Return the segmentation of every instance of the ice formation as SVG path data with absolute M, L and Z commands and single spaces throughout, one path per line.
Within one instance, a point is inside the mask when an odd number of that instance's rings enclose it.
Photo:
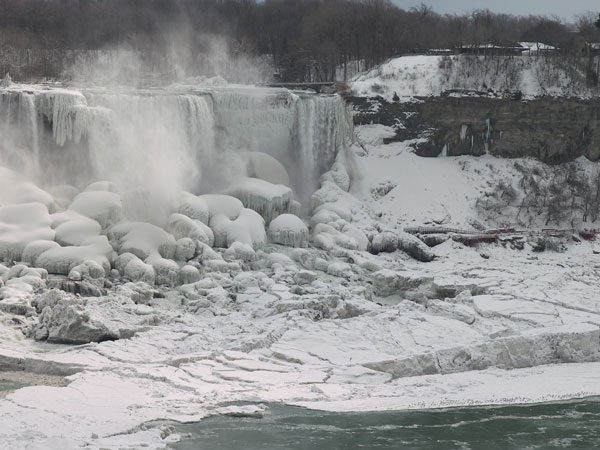
M 471 202 L 497 170 L 510 174 L 514 165 L 486 156 L 463 165 L 461 158 L 418 159 L 406 143 L 381 144 L 391 130 L 365 125 L 356 131 L 362 143 L 353 145 L 342 99 L 259 88 L 220 88 L 111 93 L 103 90 L 75 91 L 13 85 L 0 91 L 0 166 L 0 225 L 0 365 L 5 369 L 68 376 L 66 387 L 30 387 L 16 390 L 0 403 L 0 441 L 9 448 L 24 448 L 34 436 L 38 448 L 161 448 L 179 438 L 154 420 L 197 421 L 229 402 L 278 402 L 334 410 L 404 409 L 476 404 L 529 402 L 600 394 L 597 381 L 600 309 L 596 300 L 599 285 L 592 260 L 598 254 L 597 246 L 584 240 L 560 241 L 569 251 L 540 253 L 533 236 L 518 249 L 507 242 L 471 248 L 452 238 L 451 232 L 420 235 L 403 231 L 411 215 L 434 227 L 453 219 L 468 222 L 474 213 Z

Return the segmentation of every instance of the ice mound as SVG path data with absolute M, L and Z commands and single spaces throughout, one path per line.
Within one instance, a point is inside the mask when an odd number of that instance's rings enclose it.
M 25 263 L 29 264 L 32 266 L 37 266 L 37 260 L 40 255 L 46 251 L 50 249 L 58 248 L 61 246 L 57 242 L 49 240 L 35 240 L 28 243 L 25 247 L 22 254 L 21 260 Z
M 259 152 L 248 152 L 243 155 L 246 161 L 246 175 L 251 178 L 257 178 L 273 184 L 279 184 L 289 186 L 290 182 L 289 176 L 287 171 L 281 163 L 271 156 L 265 153 Z
M 214 247 L 226 248 L 230 246 L 235 242 L 247 244 L 254 248 L 260 248 L 266 243 L 267 239 L 264 220 L 258 213 L 250 209 L 243 208 L 235 219 L 231 219 L 224 215 L 217 215 L 211 218 L 210 225 L 214 233 L 215 238 Z
M 122 205 L 119 195 L 112 192 L 104 191 L 84 191 L 76 196 L 69 206 L 68 209 L 95 220 L 101 225 L 102 229 L 106 229 L 117 222 L 121 219 Z
M 192 219 L 197 220 L 205 224 L 209 224 L 209 206 L 206 198 L 199 197 L 187 192 L 182 192 L 181 194 L 178 212 Z
M 254 248 L 260 248 L 267 242 L 264 219 L 255 211 L 244 207 L 241 201 L 233 196 L 218 194 L 210 195 L 203 195 L 199 197 L 205 201 L 209 210 L 209 226 L 212 230 L 214 234 L 214 246 L 220 248 L 227 248 L 237 241 L 251 246 Z
M 81 217 L 63 222 L 55 228 L 55 240 L 62 246 L 80 245 L 91 238 L 100 235 L 101 231 L 101 225 L 96 221 L 81 215 Z
M 38 203 L 23 204 L 6 206 L 0 208 L 0 258 L 4 261 L 8 262 L 21 260 L 23 251 L 29 242 L 37 240 L 54 240 L 55 232 L 50 228 L 51 222 L 51 218 L 45 205 Z
M 166 230 L 170 233 L 177 239 L 188 238 L 199 241 L 212 247 L 214 243 L 214 232 L 206 225 L 202 221 L 193 219 L 185 215 L 176 213 L 170 216 L 166 228 Z
M 171 258 L 175 255 L 176 241 L 172 235 L 158 226 L 143 222 L 125 222 L 112 227 L 108 233 L 109 240 L 113 243 L 119 254 L 126 253 L 132 253 L 140 259 L 145 260 L 150 256 L 156 254 L 166 258 Z
M 244 206 L 240 200 L 232 196 L 219 194 L 208 194 L 197 197 L 206 203 L 209 213 L 209 221 L 218 216 L 224 216 L 232 220 L 238 217 Z
M 55 207 L 55 201 L 53 196 L 49 193 L 41 189 L 16 172 L 4 167 L 0 167 L 0 204 L 5 205 L 28 203 L 40 203 L 46 206 L 49 211 L 53 211 Z
M 268 230 L 269 240 L 274 243 L 292 247 L 307 247 L 309 239 L 309 229 L 299 217 L 291 214 L 282 214 L 270 222 Z
M 37 257 L 36 264 L 38 267 L 46 269 L 50 274 L 57 274 L 68 275 L 73 268 L 88 261 L 94 261 L 104 268 L 105 274 L 110 273 L 111 267 L 110 260 L 114 251 L 105 235 L 88 239 L 79 246 L 56 247 L 50 248 Z
M 242 202 L 245 207 L 253 210 L 259 213 L 265 220 L 268 224 L 274 218 L 281 214 L 299 211 L 299 203 L 295 202 L 293 198 L 293 192 L 289 187 L 282 185 L 278 185 L 256 178 L 246 178 L 225 192 L 226 194 L 237 198 Z

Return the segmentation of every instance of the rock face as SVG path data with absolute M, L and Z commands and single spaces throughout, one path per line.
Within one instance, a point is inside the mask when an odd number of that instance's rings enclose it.
M 448 156 L 469 155 L 479 156 L 487 153 L 503 157 L 534 157 L 546 163 L 555 164 L 571 161 L 583 155 L 593 161 L 600 160 L 600 106 L 596 100 L 554 99 L 547 98 L 524 101 L 506 99 L 441 97 L 423 99 L 423 102 L 407 103 L 387 103 L 381 100 L 379 109 L 362 99 L 351 100 L 362 111 L 354 117 L 357 124 L 376 123 L 392 126 L 399 117 L 405 125 L 392 140 L 404 140 L 420 136 L 426 130 L 432 130 L 429 141 L 418 145 L 417 152 L 420 156 L 436 157 L 443 154 Z

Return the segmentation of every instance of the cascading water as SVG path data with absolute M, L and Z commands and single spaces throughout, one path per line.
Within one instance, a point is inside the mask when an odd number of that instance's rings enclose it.
M 125 92 L 79 91 L 60 89 L 5 89 L 0 92 L 0 112 L 2 135 L 0 140 L 1 164 L 23 173 L 43 185 L 71 184 L 81 188 L 93 181 L 106 180 L 114 182 L 124 195 L 128 217 L 149 220 L 148 214 L 156 214 L 181 190 L 199 193 L 220 191 L 248 174 L 244 154 L 248 152 L 263 152 L 278 160 L 289 171 L 291 184 L 299 199 L 306 200 L 317 186 L 319 175 L 328 169 L 348 132 L 349 123 L 343 101 L 338 97 L 294 93 L 282 90 L 253 88 L 239 89 L 226 88 L 180 92 L 166 90 Z

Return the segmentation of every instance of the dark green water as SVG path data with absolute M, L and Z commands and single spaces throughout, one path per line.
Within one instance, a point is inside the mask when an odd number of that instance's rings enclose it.
M 600 398 L 582 401 L 534 405 L 399 412 L 349 413 L 328 413 L 278 405 L 269 405 L 269 411 L 262 419 L 250 418 L 212 417 L 199 423 L 176 426 L 177 432 L 190 435 L 172 448 L 182 450 L 338 450 L 363 449 L 392 450 L 402 449 L 419 450 L 462 450 L 557 449 L 600 450 Z

